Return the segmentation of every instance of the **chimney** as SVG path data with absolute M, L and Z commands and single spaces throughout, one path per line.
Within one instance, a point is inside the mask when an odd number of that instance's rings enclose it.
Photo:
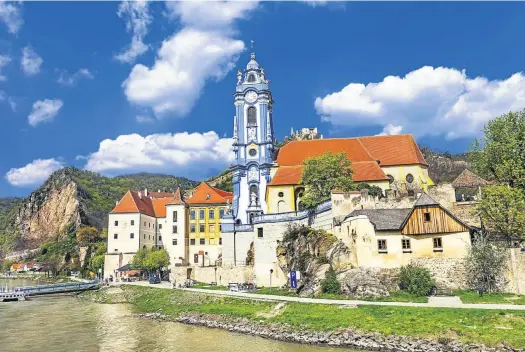
M 119 203 L 119 202 L 117 199 L 116 203 L 116 207 Z
M 139 191 L 138 193 L 139 199 L 142 199 L 142 193 Z
M 148 192 L 146 187 L 144 190 L 144 196 L 147 197 L 148 196 Z
M 162 192 L 160 191 L 162 190 L 158 189 L 158 193 Z

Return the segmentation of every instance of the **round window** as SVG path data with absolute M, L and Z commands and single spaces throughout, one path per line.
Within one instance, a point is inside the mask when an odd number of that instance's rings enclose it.
M 283 197 L 284 195 L 284 193 L 283 192 L 279 192 L 278 195 L 279 197 Z
M 406 180 L 408 183 L 412 183 L 414 180 L 414 178 L 412 174 L 407 174 L 406 176 Z
M 256 149 L 250 149 L 249 151 L 249 155 L 253 157 L 254 155 L 255 157 L 257 153 Z
M 388 179 L 389 179 L 389 183 L 392 184 L 394 181 L 394 177 L 391 175 L 387 175 Z

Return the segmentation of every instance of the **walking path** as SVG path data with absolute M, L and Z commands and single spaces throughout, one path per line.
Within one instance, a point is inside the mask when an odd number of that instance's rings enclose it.
M 192 288 L 179 289 L 181 290 L 214 295 L 244 298 L 258 300 L 278 301 L 287 302 L 294 302 L 312 304 L 345 305 L 354 306 L 370 305 L 375 306 L 421 307 L 442 308 L 477 309 L 500 310 L 521 310 L 525 311 L 525 305 L 499 304 L 468 304 L 462 303 L 459 297 L 430 297 L 428 303 L 391 302 L 381 302 L 354 300 L 343 300 L 314 298 L 298 297 L 282 296 L 252 293 L 238 292 Z M 172 289 L 171 283 L 165 282 L 158 284 L 150 284 L 146 281 L 139 281 L 130 283 L 124 282 L 119 284 L 126 284 L 167 289 Z

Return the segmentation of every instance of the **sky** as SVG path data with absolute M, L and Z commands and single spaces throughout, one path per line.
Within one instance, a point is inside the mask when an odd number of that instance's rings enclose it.
M 238 2 L 0 2 L 0 176 L 0 196 L 25 196 L 42 184 L 52 171 L 69 165 L 111 176 L 140 172 L 157 172 L 201 180 L 225 170 L 232 160 L 230 149 L 234 114 L 233 95 L 237 70 L 244 70 L 253 49 L 259 64 L 264 68 L 275 101 L 273 114 L 276 138 L 281 139 L 290 133 L 290 128 L 317 127 L 325 138 L 407 133 L 413 134 L 420 145 L 454 153 L 464 152 L 490 119 L 525 107 L 525 2 Z

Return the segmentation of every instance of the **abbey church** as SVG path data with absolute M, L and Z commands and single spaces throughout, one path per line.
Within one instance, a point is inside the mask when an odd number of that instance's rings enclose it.
M 211 268 L 220 268 L 222 275 L 238 282 L 251 280 L 265 286 L 272 282 L 277 286 L 287 282 L 287 274 L 277 265 L 276 248 L 289 224 L 301 224 L 323 229 L 335 235 L 355 252 L 347 259 L 353 266 L 366 265 L 385 267 L 396 267 L 419 257 L 458 258 L 464 255 L 470 242 L 469 226 L 432 198 L 429 189 L 434 185 L 428 174 L 428 166 L 412 135 L 369 136 L 346 138 L 307 138 L 291 141 L 277 149 L 274 132 L 273 98 L 265 72 L 253 53 L 243 72 L 238 72 L 234 94 L 233 149 L 235 157 L 232 173 L 233 193 L 226 192 L 203 182 L 185 199 L 178 190 L 174 193 L 130 191 L 117 204 L 109 215 L 108 238 L 108 251 L 105 262 L 104 277 L 118 277 L 120 268 L 131 262 L 134 255 L 141 247 L 165 248 L 170 256 L 170 269 L 173 275 L 205 280 Z M 321 201 L 315 209 L 303 209 L 301 202 L 305 189 L 301 182 L 303 163 L 307 158 L 319 156 L 329 151 L 334 153 L 343 152 L 352 163 L 354 182 L 379 187 L 385 195 L 380 199 L 370 196 L 365 192 L 342 193 L 334 189 L 331 199 Z M 365 245 L 356 244 L 351 235 L 362 238 Z M 451 204 L 455 201 L 453 193 L 450 197 Z

